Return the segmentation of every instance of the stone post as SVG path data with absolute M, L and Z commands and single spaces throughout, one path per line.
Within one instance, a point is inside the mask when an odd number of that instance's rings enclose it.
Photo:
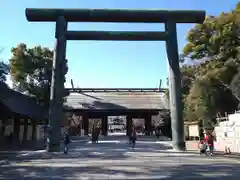
M 48 151 L 55 152 L 59 152 L 60 150 L 60 142 L 61 126 L 63 115 L 63 97 L 64 79 L 63 75 L 64 75 L 62 71 L 63 63 L 65 63 L 66 49 L 66 41 L 65 34 L 67 30 L 67 22 L 63 16 L 59 16 L 57 19 L 56 23 L 56 27 L 55 38 L 56 38 L 54 50 L 53 66 L 52 73 L 52 79 L 51 86 L 50 99 L 49 118 L 49 122 L 51 133 L 50 132 L 49 143 L 49 147 Z
M 177 37 L 176 22 L 170 20 L 165 23 L 165 29 L 168 34 L 168 38 L 166 41 L 166 46 L 167 54 L 169 65 L 169 90 L 170 104 L 169 104 L 171 115 L 172 139 L 173 145 L 173 147 L 177 150 L 185 150 L 184 126 L 183 117 L 183 110 L 181 98 L 181 78 L 179 65 L 178 46 L 177 41 Z

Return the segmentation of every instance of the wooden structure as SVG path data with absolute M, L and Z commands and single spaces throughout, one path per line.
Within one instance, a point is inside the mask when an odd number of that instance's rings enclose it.
M 176 23 L 202 23 L 205 18 L 205 11 L 179 11 L 157 10 L 137 10 L 115 9 L 26 9 L 26 16 L 29 21 L 34 21 L 41 22 L 45 21 L 52 22 L 56 22 L 56 31 L 55 35 L 56 39 L 52 76 L 51 95 L 50 101 L 51 101 L 49 121 L 52 129 L 52 135 L 50 139 L 50 151 L 60 151 L 60 124 L 59 120 L 61 116 L 62 106 L 62 100 L 64 84 L 62 69 L 66 54 L 66 40 L 107 40 L 146 41 L 166 41 L 166 46 L 169 65 L 170 103 L 173 147 L 182 151 L 185 149 L 184 126 L 182 115 L 181 90 L 181 85 L 179 64 Z M 165 32 L 127 32 L 117 31 L 113 32 L 101 31 L 68 31 L 67 28 L 68 22 L 108 22 L 143 23 L 165 23 Z
M 6 141 L 6 136 L 9 135 L 6 131 L 8 130 L 5 128 L 9 126 L 13 128 L 8 133 L 12 133 L 12 137 L 11 140 L 15 143 L 19 142 L 20 138 L 20 127 L 22 126 L 23 127 L 22 136 L 22 142 L 25 142 L 28 138 L 27 137 L 28 131 L 28 127 L 31 126 L 32 131 L 31 135 L 31 139 L 34 140 L 36 139 L 36 126 L 39 124 L 43 123 L 46 118 L 47 120 L 47 109 L 45 109 L 41 106 L 37 104 L 36 100 L 30 97 L 13 90 L 7 87 L 7 85 L 1 82 L 0 83 L 0 110 L 1 108 L 0 115 L 0 121 L 1 130 L 0 128 L 1 135 L 0 135 L 2 142 L 5 138 Z
M 133 118 L 141 118 L 145 119 L 145 125 L 147 134 L 150 135 L 152 132 L 152 115 L 156 115 L 160 112 L 169 112 L 169 105 L 168 100 L 165 95 L 165 89 L 152 88 L 129 88 L 131 89 L 124 88 L 96 89 L 98 88 L 87 89 L 75 88 L 77 89 L 69 88 L 70 89 L 65 89 L 71 93 L 64 99 L 64 110 L 68 112 L 73 112 L 78 115 L 82 117 L 83 128 L 86 135 L 88 134 L 89 124 L 88 119 L 93 118 L 102 119 L 102 134 L 107 136 L 108 128 L 108 116 L 127 116 L 126 120 L 127 128 L 127 135 L 131 134 L 132 126 L 133 122 L 132 121 Z
M 200 128 L 201 128 L 199 124 L 199 121 L 195 121 L 191 122 L 186 122 L 184 123 L 185 127 L 185 138 L 188 140 L 199 140 L 200 138 Z

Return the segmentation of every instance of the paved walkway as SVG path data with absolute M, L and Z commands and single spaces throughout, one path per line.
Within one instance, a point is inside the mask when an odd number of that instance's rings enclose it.
M 236 159 L 226 158 L 219 156 L 207 157 L 194 153 L 177 153 L 172 150 L 168 142 L 158 142 L 150 138 L 140 138 L 136 145 L 136 149 L 132 150 L 125 137 L 111 137 L 100 141 L 100 144 L 92 144 L 86 140 L 75 138 L 71 144 L 69 154 L 65 155 L 62 153 L 45 153 L 41 151 L 37 152 L 20 153 L 17 157 L 13 157 L 9 159 L 4 159 L 0 160 L 0 179 L 14 179 L 19 180 L 24 179 L 55 179 L 71 179 L 75 180 L 82 179 L 148 179 L 214 179 L 234 179 L 238 180 L 240 176 L 240 161 Z

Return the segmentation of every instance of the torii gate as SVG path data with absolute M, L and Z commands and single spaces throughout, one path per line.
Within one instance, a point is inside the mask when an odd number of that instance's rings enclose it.
M 181 81 L 179 63 L 178 49 L 176 23 L 202 23 L 205 18 L 205 11 L 185 11 L 181 10 L 177 11 L 159 10 L 139 10 L 117 9 L 38 9 L 26 8 L 26 16 L 28 21 L 47 22 L 56 22 L 56 30 L 55 34 L 56 42 L 54 52 L 50 101 L 49 118 L 49 122 L 51 129 L 51 134 L 50 138 L 49 151 L 60 151 L 60 126 L 63 106 L 62 97 L 64 88 L 64 84 L 61 67 L 66 55 L 66 40 L 101 40 L 110 41 L 114 40 L 123 41 L 166 41 L 166 47 L 169 66 L 170 104 L 172 131 L 172 137 L 173 147 L 178 150 L 185 150 L 184 124 L 182 116 L 183 112 L 181 97 Z M 68 31 L 67 26 L 68 22 L 108 22 L 131 23 L 165 23 L 165 32 L 151 32 L 113 31 Z

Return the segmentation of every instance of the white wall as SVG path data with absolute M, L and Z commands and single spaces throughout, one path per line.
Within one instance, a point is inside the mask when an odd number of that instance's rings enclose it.
M 218 127 L 215 127 L 216 136 L 217 140 L 216 143 L 216 147 L 221 151 L 225 149 L 225 146 L 229 146 L 232 152 L 235 152 L 240 153 L 240 113 L 237 113 L 229 115 L 229 121 L 221 122 L 220 122 Z

